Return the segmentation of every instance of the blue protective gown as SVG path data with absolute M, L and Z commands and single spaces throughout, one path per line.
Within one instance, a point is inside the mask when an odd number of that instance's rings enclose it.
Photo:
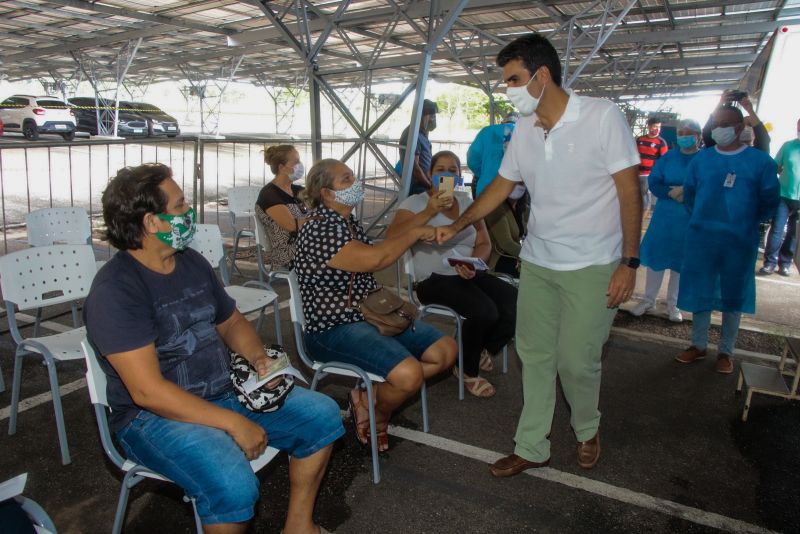
M 691 312 L 711 311 L 755 313 L 755 280 L 754 269 L 757 253 L 760 222 L 771 218 L 778 204 L 780 189 L 775 162 L 766 153 L 750 147 L 734 154 L 722 154 L 715 147 L 701 150 L 690 163 L 684 186 L 684 204 L 691 213 L 685 241 L 684 261 L 681 272 L 678 307 Z
M 476 197 L 480 195 L 484 188 L 496 177 L 504 155 L 504 142 L 508 142 L 513 131 L 515 124 L 511 123 L 504 123 L 484 127 L 479 132 L 467 152 L 467 164 L 474 176 L 478 178 L 476 189 Z
M 671 187 L 683 185 L 688 171 L 689 164 L 698 153 L 685 154 L 678 150 L 671 150 L 657 160 L 648 178 L 650 191 L 658 198 L 652 217 L 640 248 L 640 257 L 642 264 L 655 271 L 672 270 L 680 273 L 684 254 L 684 240 L 689 220 L 689 214 L 684 205 L 670 198 L 668 194 Z

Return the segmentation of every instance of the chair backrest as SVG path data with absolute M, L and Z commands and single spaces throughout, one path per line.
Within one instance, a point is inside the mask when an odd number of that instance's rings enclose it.
M 87 387 L 96 416 L 102 444 L 105 452 L 111 461 L 122 470 L 125 459 L 116 448 L 112 438 L 108 421 L 107 411 L 109 407 L 107 397 L 107 378 L 99 364 L 97 356 L 88 339 L 84 338 L 81 345 L 85 358 L 87 371 L 86 375 Z
M 413 254 L 410 248 L 403 253 L 403 266 L 407 279 L 407 290 L 408 296 L 412 303 L 419 305 L 414 294 L 414 284 L 416 280 L 415 270 L 413 260 Z
M 28 244 L 32 246 L 44 246 L 58 244 L 91 244 L 91 225 L 88 213 L 84 209 L 76 207 L 60 207 L 58 208 L 46 208 L 33 211 L 26 215 L 26 222 L 28 238 Z
M 197 224 L 195 233 L 188 246 L 198 252 L 210 263 L 213 268 L 218 268 L 224 255 L 222 235 L 218 225 L 212 224 Z
M 259 186 L 240 186 L 228 189 L 228 208 L 231 213 L 236 216 L 248 216 L 252 214 L 261 189 Z
M 302 298 L 296 273 L 292 270 L 287 273 L 281 273 L 276 276 L 286 279 L 289 285 L 290 291 L 290 311 L 297 351 L 301 359 L 309 368 L 313 368 L 313 360 L 308 354 L 305 346 L 304 337 L 304 332 L 305 320 L 302 305 Z
M 261 208 L 256 208 L 256 212 L 252 215 L 254 234 L 257 245 L 261 250 L 263 255 L 268 258 L 272 248 L 272 243 L 260 218 L 258 212 Z M 262 264 L 264 259 L 262 258 Z
M 96 264 L 92 245 L 54 245 L 30 248 L 11 253 L 0 257 L 0 288 L 6 301 L 14 303 L 20 311 L 63 303 L 86 297 L 96 272 Z
M 108 408 L 107 393 L 107 379 L 105 374 L 99 364 L 96 353 L 86 337 L 80 342 L 86 362 L 87 369 L 86 376 L 87 386 L 92 404 L 98 404 Z

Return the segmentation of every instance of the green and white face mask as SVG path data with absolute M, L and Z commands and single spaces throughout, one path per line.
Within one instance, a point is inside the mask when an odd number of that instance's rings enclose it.
M 167 245 L 179 251 L 186 249 L 188 245 L 191 241 L 196 231 L 196 214 L 193 208 L 189 208 L 185 213 L 179 215 L 161 214 L 157 214 L 158 218 L 169 223 L 172 229 L 167 232 L 156 232 L 156 237 Z

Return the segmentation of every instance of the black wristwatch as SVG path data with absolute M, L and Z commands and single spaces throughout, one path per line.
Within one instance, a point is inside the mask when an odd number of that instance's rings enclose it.
M 629 268 L 636 269 L 640 266 L 640 259 L 635 257 L 621 257 L 620 264 L 628 266 Z

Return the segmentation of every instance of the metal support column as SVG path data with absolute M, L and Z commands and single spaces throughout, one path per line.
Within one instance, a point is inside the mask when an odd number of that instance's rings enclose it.
M 311 134 L 312 148 L 312 156 L 314 163 L 322 159 L 321 124 L 320 97 L 321 99 L 320 86 L 314 76 L 309 78 L 310 106 Z

